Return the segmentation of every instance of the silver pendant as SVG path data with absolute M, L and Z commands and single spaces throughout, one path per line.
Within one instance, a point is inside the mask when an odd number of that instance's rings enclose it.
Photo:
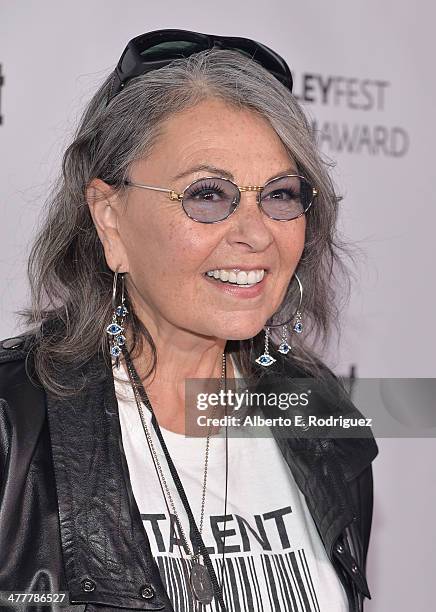
M 203 564 L 194 561 L 192 565 L 190 576 L 190 583 L 194 595 L 199 602 L 203 604 L 209 604 L 212 600 L 214 595 L 212 582 L 207 568 Z

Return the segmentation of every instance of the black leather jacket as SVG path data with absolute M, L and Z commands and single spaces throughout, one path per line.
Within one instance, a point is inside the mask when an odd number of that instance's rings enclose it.
M 158 610 L 174 612 L 164 588 L 132 491 L 122 440 L 112 370 L 97 356 L 84 366 L 84 374 L 92 374 L 92 382 L 72 399 L 59 399 L 32 383 L 26 373 L 25 358 L 32 344 L 30 334 L 0 342 L 0 590 L 69 592 L 69 605 L 63 608 L 66 612 L 98 612 L 118 610 Z M 371 463 L 379 451 L 373 438 L 310 439 L 284 438 L 273 431 L 284 458 L 305 498 L 329 557 L 347 593 L 351 612 L 362 612 L 364 596 L 370 597 L 365 576 L 365 567 L 372 516 L 373 490 Z M 267 368 L 269 378 L 290 373 L 290 360 L 284 359 Z M 56 607 L 35 605 L 21 609 L 52 610 Z M 66 381 L 81 376 L 82 372 L 65 372 Z

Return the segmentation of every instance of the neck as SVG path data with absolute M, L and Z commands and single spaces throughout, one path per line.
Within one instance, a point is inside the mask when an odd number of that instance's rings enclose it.
M 145 379 L 145 374 L 149 371 L 152 361 L 152 354 L 148 344 L 144 342 L 144 346 L 141 355 L 134 357 L 130 354 L 134 366 L 141 380 L 159 424 L 163 428 L 178 433 L 185 433 L 186 413 L 187 408 L 185 394 L 185 381 L 190 378 L 201 379 L 221 379 L 222 373 L 222 355 L 225 349 L 226 340 L 213 338 L 198 337 L 185 333 L 181 336 L 173 334 L 168 339 L 158 334 L 153 337 L 157 353 L 157 360 L 154 374 Z M 233 378 L 235 373 L 230 357 L 226 356 L 226 370 L 227 378 Z M 127 330 L 127 348 L 132 347 L 131 336 Z M 203 427 L 199 435 L 207 435 Z M 199 382 L 198 392 L 202 391 Z M 122 358 L 123 367 L 127 368 Z

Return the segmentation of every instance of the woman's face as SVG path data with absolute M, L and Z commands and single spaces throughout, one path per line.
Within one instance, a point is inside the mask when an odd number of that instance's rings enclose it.
M 158 329 L 164 325 L 206 336 L 227 339 L 246 339 L 257 334 L 271 315 L 279 308 L 290 280 L 302 253 L 305 236 L 305 216 L 286 222 L 269 219 L 258 207 L 255 192 L 243 192 L 237 210 L 225 220 L 214 224 L 197 223 L 186 215 L 179 201 L 171 201 L 165 193 L 129 187 L 126 207 L 121 207 L 118 222 L 119 243 L 117 252 L 122 252 L 123 271 L 127 272 L 126 284 L 138 315 L 146 325 L 152 320 Z M 297 171 L 296 164 L 290 157 L 277 135 L 265 119 L 246 108 L 238 109 L 216 99 L 209 99 L 167 120 L 150 156 L 133 164 L 130 173 L 130 180 L 137 183 L 173 189 L 179 193 L 192 181 L 201 177 L 231 175 L 236 185 L 262 185 L 272 177 Z M 207 275 L 208 270 L 265 270 L 262 282 L 250 288 L 213 278 Z M 191 170 L 200 165 L 205 168 Z

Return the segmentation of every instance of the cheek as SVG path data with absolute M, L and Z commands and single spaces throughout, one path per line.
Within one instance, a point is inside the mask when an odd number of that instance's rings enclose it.
M 214 247 L 209 236 L 202 236 L 202 232 L 183 213 L 172 216 L 171 220 L 161 217 L 156 217 L 140 227 L 134 228 L 130 235 L 127 246 L 129 261 L 131 265 L 132 273 L 147 278 L 147 285 L 155 291 L 167 294 L 182 291 L 187 291 L 191 281 L 203 270 L 203 264 Z
M 292 222 L 289 222 L 293 224 L 288 228 L 285 223 L 283 228 L 278 228 L 276 235 L 276 241 L 282 262 L 284 263 L 286 268 L 290 266 L 296 266 L 304 248 L 305 242 L 305 238 L 306 220 L 304 216 Z

